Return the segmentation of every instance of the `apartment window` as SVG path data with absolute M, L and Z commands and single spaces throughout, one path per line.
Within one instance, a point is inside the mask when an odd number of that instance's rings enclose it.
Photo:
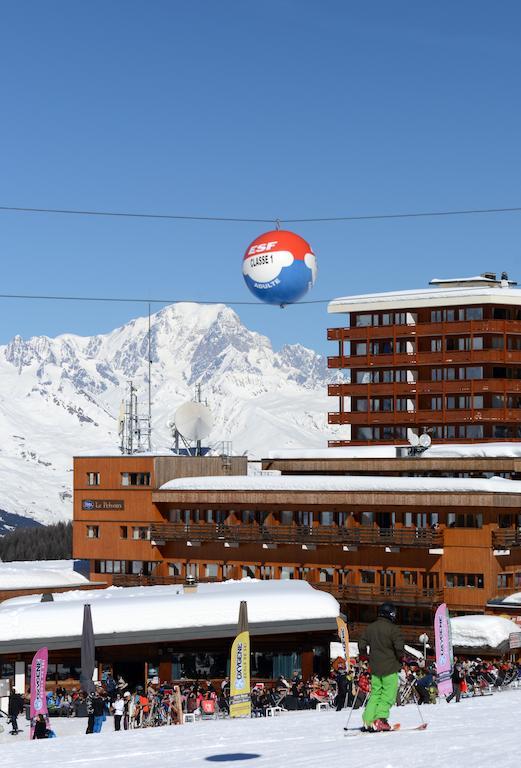
M 358 356 L 361 355 L 366 355 L 367 353 L 367 343 L 365 342 L 358 342 L 353 346 L 355 346 L 355 350 L 354 354 Z
M 292 567 L 286 566 L 282 566 L 280 569 L 280 579 L 288 580 L 289 579 L 293 579 L 294 577 L 294 568 Z
M 446 573 L 445 577 L 446 581 L 446 588 L 471 588 L 484 589 L 484 579 L 483 574 L 472 574 L 450 573 Z
M 332 526 L 334 523 L 334 513 L 331 511 L 320 511 L 319 514 L 319 521 L 322 526 Z
M 512 431 L 510 427 L 505 425 L 498 425 L 493 425 L 492 434 L 493 438 L 498 438 L 503 439 L 512 437 Z
M 121 486 L 150 486 L 150 472 L 121 472 Z
M 436 411 L 440 411 L 442 408 L 442 397 L 440 396 L 434 396 L 436 397 L 431 397 L 431 410 Z
M 442 311 L 440 310 L 431 310 L 431 322 L 441 322 L 442 320 Z
M 404 585 L 411 586 L 416 586 L 418 582 L 418 575 L 416 571 L 402 571 L 402 580 Z
M 149 576 L 152 575 L 155 569 L 158 564 L 157 562 L 141 561 L 134 560 L 130 562 L 131 568 L 131 573 L 135 575 Z
M 447 515 L 447 525 L 451 528 L 482 528 L 483 524 L 483 513 L 469 513 L 449 512 Z
M 207 563 L 206 566 L 205 572 L 205 576 L 208 578 L 213 578 L 217 579 L 218 577 L 218 564 L 214 563 Z
M 150 540 L 150 528 L 142 526 L 133 526 L 132 529 L 132 540 Z
M 376 572 L 373 570 L 360 570 L 360 579 L 362 584 L 375 584 L 376 578 Z
M 512 576 L 512 574 L 506 573 L 500 573 L 497 577 L 497 587 L 500 589 L 505 589 L 510 587 Z
M 398 325 L 402 325 L 407 324 L 407 313 L 403 312 L 398 312 L 400 313 L 395 313 L 394 320 L 395 324 Z
M 243 510 L 241 514 L 241 519 L 243 524 L 248 525 L 252 525 L 255 521 L 255 512 L 252 510 Z
M 372 315 L 370 314 L 362 314 L 356 316 L 355 323 L 356 327 L 363 327 L 378 326 L 379 322 L 379 318 L 377 314 Z
M 331 568 L 321 568 L 319 571 L 319 583 L 333 583 L 333 576 L 334 570 Z
M 284 510 L 280 512 L 280 517 L 279 517 L 281 526 L 282 525 L 292 525 L 293 521 L 293 512 L 291 511 Z
M 397 397 L 395 405 L 397 411 L 405 412 L 409 410 L 409 405 L 412 412 L 414 409 L 413 401 L 407 398 L 403 397 Z
M 431 352 L 441 352 L 442 350 L 442 339 L 440 338 L 434 338 L 432 339 L 431 340 Z
M 269 566 L 263 565 L 265 566 L 260 566 L 259 572 L 260 570 L 260 572 L 259 576 L 261 580 L 269 580 L 274 579 L 274 570 L 273 566 Z
M 483 320 L 483 307 L 467 307 L 465 311 L 465 320 Z
M 514 582 L 514 588 L 520 588 L 521 586 L 521 572 L 516 572 L 515 571 L 513 580 Z
M 465 378 L 469 380 L 476 379 L 483 379 L 483 368 L 480 366 L 476 367 L 468 367 L 465 369 L 459 369 L 464 371 L 465 375 L 461 376 L 460 374 L 460 378 Z
M 392 325 L 393 323 L 393 317 L 391 313 L 384 313 L 382 316 L 382 325 Z
M 373 372 L 369 371 L 359 370 L 356 373 L 356 384 L 367 384 L 371 383 L 372 375 Z
M 98 472 L 88 472 L 87 475 L 87 485 L 92 486 L 99 486 L 100 484 L 100 473 Z
M 171 577 L 180 577 L 182 573 L 182 562 L 168 562 L 168 575 Z
M 95 573 L 120 574 L 124 574 L 129 572 L 128 564 L 127 561 L 123 561 L 119 560 L 116 561 L 112 560 L 96 560 L 94 570 Z
M 484 429 L 483 425 L 467 425 L 464 429 L 465 433 L 461 436 L 473 439 L 478 439 L 483 438 L 484 434 Z
M 234 574 L 234 566 L 231 564 L 223 564 L 222 569 L 222 576 L 223 580 L 229 579 L 233 578 Z
M 95 525 L 87 525 L 86 530 L 87 528 L 87 538 L 92 539 L 96 539 L 100 538 L 99 533 L 99 526 Z
M 127 539 L 128 537 L 128 527 L 126 526 L 120 526 L 120 538 L 123 539 Z

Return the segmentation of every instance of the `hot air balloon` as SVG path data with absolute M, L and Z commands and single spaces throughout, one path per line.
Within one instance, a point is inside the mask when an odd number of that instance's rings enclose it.
M 317 271 L 316 258 L 309 244 L 300 236 L 290 231 L 274 230 L 262 234 L 249 245 L 244 256 L 243 265 L 243 276 L 248 287 L 255 297 L 266 303 L 281 306 L 299 301 L 314 284 Z

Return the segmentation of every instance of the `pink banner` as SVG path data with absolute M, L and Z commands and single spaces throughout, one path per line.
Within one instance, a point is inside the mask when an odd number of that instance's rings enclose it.
M 446 604 L 442 603 L 438 608 L 435 615 L 434 626 L 435 635 L 436 665 L 438 684 L 438 690 L 440 695 L 447 696 L 453 692 L 453 687 L 451 678 L 453 665 L 453 655 L 449 613 Z
M 41 714 L 44 715 L 48 725 L 48 715 L 46 691 L 46 680 L 48 661 L 48 649 L 45 647 L 38 650 L 33 658 L 31 666 L 30 712 L 31 725 L 30 732 L 30 738 L 32 739 L 37 716 Z

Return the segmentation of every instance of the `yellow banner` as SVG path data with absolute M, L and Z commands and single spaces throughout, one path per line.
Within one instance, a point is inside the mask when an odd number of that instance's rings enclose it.
M 336 621 L 337 623 L 338 635 L 341 643 L 346 661 L 346 669 L 349 669 L 350 665 L 349 650 L 349 635 L 348 628 L 345 621 L 341 618 L 337 617 Z
M 250 639 L 248 630 L 238 634 L 233 643 L 231 653 L 230 676 L 230 715 L 232 718 L 237 717 L 251 717 L 250 674 Z

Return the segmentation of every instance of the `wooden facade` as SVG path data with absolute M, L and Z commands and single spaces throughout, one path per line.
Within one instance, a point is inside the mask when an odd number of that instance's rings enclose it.
M 400 622 L 411 642 L 431 626 L 435 607 L 445 600 L 453 613 L 480 613 L 502 587 L 521 592 L 520 497 L 517 493 L 356 491 L 234 490 L 232 481 L 226 490 L 193 490 L 161 489 L 156 480 L 157 457 L 75 458 L 74 517 L 74 557 L 90 560 L 90 578 L 120 585 L 179 583 L 190 575 L 201 581 L 246 577 L 307 579 L 313 585 L 336 596 L 355 636 L 360 627 L 375 617 L 378 604 L 387 599 L 397 603 Z M 517 477 L 520 459 L 449 459 L 434 463 L 423 459 L 330 459 L 268 459 L 262 465 L 289 474 L 300 474 L 305 461 L 310 474 L 364 474 L 432 475 L 443 466 L 444 474 L 485 476 L 497 473 Z M 203 459 L 186 460 L 182 476 L 207 476 L 216 469 L 205 467 Z M 149 486 L 120 485 L 123 472 L 150 473 Z M 118 502 L 116 509 L 84 509 L 94 502 Z M 235 467 L 235 474 L 246 474 L 246 460 Z M 100 482 L 95 488 L 84 483 L 93 477 Z M 173 479 L 178 468 L 175 461 L 170 465 Z
M 329 442 L 331 446 L 383 443 L 406 443 L 409 428 L 420 434 L 427 428 L 436 442 L 512 441 L 521 439 L 521 308 L 508 297 L 521 292 L 506 289 L 504 301 L 493 303 L 481 299 L 481 291 L 463 293 L 459 300 L 444 291 L 437 302 L 434 290 L 428 299 L 403 296 L 397 309 L 396 295 L 386 305 L 385 294 L 375 294 L 373 305 L 367 300 L 362 308 L 354 296 L 351 305 L 347 299 L 341 309 L 347 313 L 349 325 L 328 329 L 328 339 L 338 344 L 337 354 L 328 358 L 329 368 L 348 372 L 349 381 L 329 385 L 329 395 L 337 402 L 337 409 L 328 414 L 329 424 L 351 426 L 351 438 Z

